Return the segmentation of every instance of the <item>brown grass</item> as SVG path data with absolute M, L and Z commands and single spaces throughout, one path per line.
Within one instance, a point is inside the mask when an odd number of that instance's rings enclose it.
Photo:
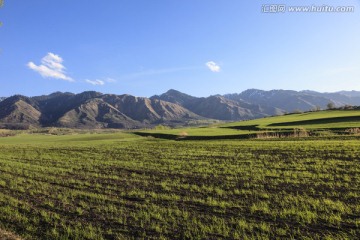
M 293 131 L 293 133 L 272 132 L 263 132 L 256 134 L 256 138 L 262 139 L 271 138 L 286 138 L 290 137 L 297 138 L 305 137 L 309 137 L 309 133 L 306 129 L 302 128 L 295 128 Z
M 182 132 L 180 132 L 178 136 L 178 138 L 186 138 L 188 135 L 188 133 L 184 131 Z
M 348 132 L 350 134 L 355 135 L 359 135 L 360 133 L 360 128 L 350 128 L 352 129 L 347 129 L 346 132 Z
M 10 232 L 0 229 L 0 240 L 21 240 L 23 239 L 18 236 Z
M 14 131 L 2 129 L 0 129 L 0 137 L 4 137 L 15 136 L 16 134 L 16 132 Z

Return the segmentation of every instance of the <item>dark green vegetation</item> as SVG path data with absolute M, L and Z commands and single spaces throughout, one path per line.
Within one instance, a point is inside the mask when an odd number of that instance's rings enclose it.
M 226 139 L 219 141 L 193 141 L 188 139 L 191 135 L 216 136 L 230 136 L 234 134 L 264 131 L 269 125 L 284 122 L 305 121 L 317 118 L 304 115 L 289 115 L 280 117 L 216 126 L 209 128 L 160 130 L 146 131 L 142 133 L 177 135 L 179 140 L 187 139 L 187 141 L 176 141 L 144 137 L 124 132 L 100 134 L 80 134 L 59 136 L 36 134 L 20 134 L 0 139 L 0 228 L 16 233 L 27 239 L 243 239 L 358 239 L 360 234 L 360 138 L 357 133 L 340 134 L 332 132 L 332 123 L 316 122 L 302 122 L 302 129 L 305 125 L 315 130 L 314 124 L 318 124 L 318 130 L 331 129 L 328 136 L 232 140 Z M 336 129 L 357 128 L 356 121 L 348 118 L 350 112 L 335 113 L 331 112 L 315 113 L 329 118 L 337 116 L 347 118 L 337 124 Z M 248 125 L 251 130 L 237 130 Z M 359 113 L 351 112 L 353 117 Z

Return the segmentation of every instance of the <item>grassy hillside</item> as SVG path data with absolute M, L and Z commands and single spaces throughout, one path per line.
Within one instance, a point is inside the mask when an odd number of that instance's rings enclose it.
M 262 133 L 286 133 L 290 134 L 294 132 L 294 129 L 300 129 L 307 132 L 308 135 L 317 136 L 324 134 L 324 130 L 327 130 L 327 135 L 336 134 L 349 135 L 353 129 L 357 133 L 360 131 L 355 128 L 360 128 L 360 110 L 327 110 L 329 111 L 310 112 L 270 117 L 246 121 L 237 122 L 222 124 L 218 124 L 201 128 L 185 128 L 162 130 L 151 130 L 138 132 L 139 135 L 146 136 L 151 136 L 160 138 L 193 140 L 218 139 L 237 139 L 254 138 Z
M 338 129 L 355 128 L 360 127 L 360 110 L 326 110 L 328 111 L 310 112 L 280 116 L 271 117 L 236 123 L 232 123 L 221 126 L 222 127 L 234 127 L 251 126 L 255 126 L 259 129 L 269 129 L 298 128 L 302 127 L 308 129 Z

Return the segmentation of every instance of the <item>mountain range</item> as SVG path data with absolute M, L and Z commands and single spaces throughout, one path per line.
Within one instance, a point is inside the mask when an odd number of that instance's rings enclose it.
M 104 94 L 97 92 L 89 91 L 78 94 L 58 92 L 47 95 L 32 97 L 17 95 L 6 98 L 0 98 L 0 128 L 25 129 L 32 127 L 57 127 L 80 128 L 124 128 L 129 129 L 151 127 L 160 124 L 173 126 L 184 125 L 194 122 L 203 122 L 209 120 L 217 120 L 228 121 L 245 120 L 283 114 L 287 112 L 300 111 L 306 111 L 316 109 L 325 109 L 328 103 L 332 103 L 338 107 L 346 105 L 360 105 L 360 91 L 343 91 L 332 93 L 322 93 L 308 90 L 304 91 L 278 90 L 265 91 L 256 89 L 250 89 L 240 93 L 220 95 L 215 95 L 207 97 L 196 97 L 171 89 L 165 93 L 148 98 L 129 95 Z

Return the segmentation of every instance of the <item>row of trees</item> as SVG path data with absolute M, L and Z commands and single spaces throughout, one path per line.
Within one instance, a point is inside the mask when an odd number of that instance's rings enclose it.
M 348 110 L 358 108 L 351 105 L 346 105 L 341 107 L 337 107 L 334 102 L 330 102 L 326 105 L 326 109 L 328 110 L 332 110 L 339 109 Z M 315 106 L 315 107 L 310 110 L 310 111 L 314 112 L 324 110 L 320 107 L 322 106 Z M 295 113 L 302 113 L 305 112 L 299 109 L 296 109 L 292 112 Z
M 336 106 L 333 102 L 329 102 L 327 105 L 327 109 L 330 110 L 336 109 L 340 109 L 347 110 L 354 109 L 357 108 L 351 105 L 345 105 L 339 108 L 340 107 L 336 107 Z

